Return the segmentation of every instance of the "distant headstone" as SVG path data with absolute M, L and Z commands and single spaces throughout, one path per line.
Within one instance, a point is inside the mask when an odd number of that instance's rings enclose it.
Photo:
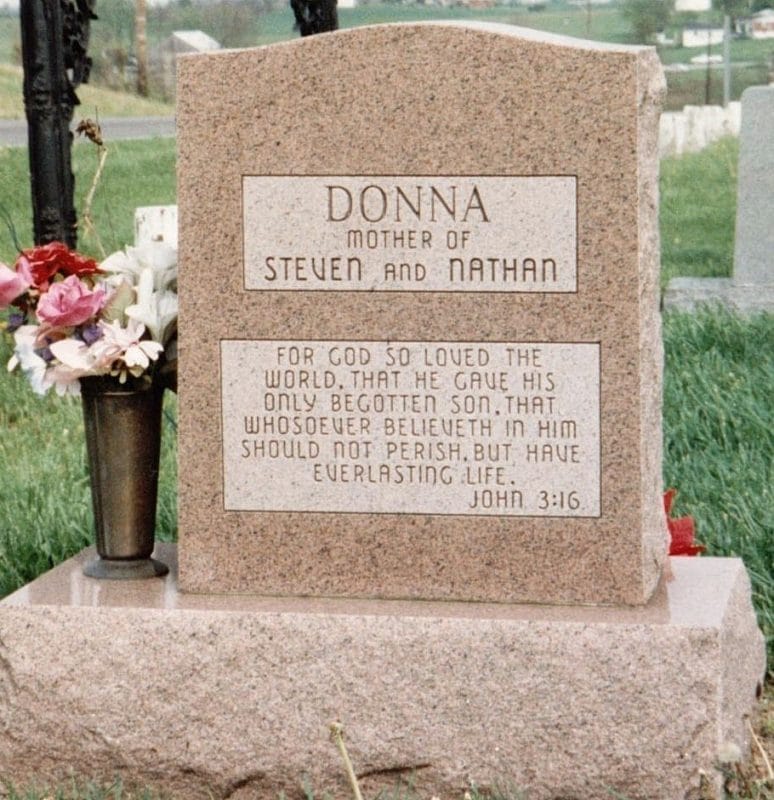
M 735 250 L 734 255 L 734 280 L 736 284 L 758 286 L 768 284 L 774 296 L 774 143 L 771 138 L 774 131 L 774 86 L 750 87 L 743 95 L 743 108 L 744 120 L 740 137 Z
M 579 603 L 644 603 L 658 582 L 667 547 L 661 496 L 661 429 L 656 196 L 657 113 L 664 80 L 654 50 L 578 42 L 499 26 L 442 24 L 367 28 L 266 49 L 180 59 L 178 108 L 181 320 L 180 534 L 182 587 L 194 591 Z
M 670 282 L 664 297 L 664 307 L 688 310 L 707 304 L 720 304 L 741 312 L 774 311 L 774 150 L 771 133 L 774 128 L 774 86 L 756 86 L 746 90 L 742 97 L 742 117 L 739 147 L 736 229 L 733 274 L 731 279 L 705 278 L 675 278 Z
M 200 30 L 180 30 L 174 32 L 158 44 L 152 55 L 152 68 L 166 97 L 174 97 L 176 82 L 176 67 L 178 55 L 209 52 L 221 49 L 220 43 L 211 36 Z
M 135 246 L 157 242 L 163 242 L 177 249 L 178 241 L 178 233 L 177 228 L 178 210 L 176 205 L 167 205 L 165 206 L 146 206 L 135 209 L 134 225 L 135 229 L 134 242 Z

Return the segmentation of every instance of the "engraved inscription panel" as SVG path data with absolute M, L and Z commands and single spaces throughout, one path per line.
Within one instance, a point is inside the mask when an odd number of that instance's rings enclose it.
M 244 176 L 243 185 L 244 279 L 247 290 L 305 290 L 503 292 L 577 292 L 577 182 L 575 176 L 483 177 L 375 176 Z
M 598 343 L 537 343 L 221 340 L 224 508 L 235 511 L 286 511 L 525 516 L 595 517 L 600 515 L 600 347 Z

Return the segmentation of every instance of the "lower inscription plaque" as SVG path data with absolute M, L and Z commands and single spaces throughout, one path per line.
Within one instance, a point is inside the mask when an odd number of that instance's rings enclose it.
M 599 343 L 542 343 L 221 340 L 224 501 L 226 510 L 474 515 L 595 517 L 600 515 L 599 395 L 600 353 Z

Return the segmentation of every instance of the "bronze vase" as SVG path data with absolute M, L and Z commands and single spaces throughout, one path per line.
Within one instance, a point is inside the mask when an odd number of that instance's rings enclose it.
M 159 472 L 163 388 L 154 382 L 140 388 L 120 385 L 113 378 L 89 377 L 80 380 L 98 557 L 84 565 L 84 573 L 89 577 L 109 579 L 130 579 L 160 576 L 168 573 L 168 566 L 151 558 L 155 543 L 155 522 Z

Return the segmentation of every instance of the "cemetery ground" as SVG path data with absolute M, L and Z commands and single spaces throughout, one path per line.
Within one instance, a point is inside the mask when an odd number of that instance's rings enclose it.
M 698 537 L 709 555 L 742 557 L 750 574 L 760 626 L 767 638 L 770 669 L 774 664 L 774 524 L 772 503 L 774 435 L 770 403 L 774 392 L 774 316 L 764 315 L 743 319 L 716 311 L 692 316 L 670 312 L 663 320 L 666 357 L 664 419 L 665 452 L 664 483 L 680 490 L 674 514 L 695 517 Z M 0 472 L 0 595 L 7 594 L 78 551 L 92 540 L 92 523 L 80 404 L 55 397 L 35 398 L 20 377 L 0 380 Z M 729 138 L 700 153 L 662 162 L 661 188 L 662 286 L 674 275 L 728 276 L 732 266 L 736 175 L 736 142 Z M 106 251 L 111 251 L 132 240 L 132 210 L 137 206 L 175 202 L 174 142 L 166 140 L 109 143 L 109 165 L 92 207 Z M 20 243 L 31 243 L 25 149 L 0 148 L 0 204 L 15 226 Z M 176 538 L 175 398 L 168 395 L 157 530 L 160 541 Z M 95 800 L 140 800 L 152 794 L 128 794 L 118 785 L 111 787 L 62 787 L 55 793 L 23 789 L 9 795 L 16 800 L 72 799 Z M 731 778 L 729 798 L 773 798 L 771 782 L 754 782 L 766 772 L 759 752 L 757 766 Z M 89 185 L 97 161 L 93 146 L 82 142 L 75 147 L 76 184 L 82 197 Z M 758 723 L 758 737 L 770 754 L 774 745 L 774 690 L 770 679 Z M 15 256 L 11 234 L 4 229 L 0 238 L 0 261 L 11 262 Z M 81 248 L 99 256 L 95 238 L 81 235 Z M 6 363 L 9 353 L 5 343 L 0 349 L 0 361 Z M 402 791 L 382 797 L 410 798 Z

